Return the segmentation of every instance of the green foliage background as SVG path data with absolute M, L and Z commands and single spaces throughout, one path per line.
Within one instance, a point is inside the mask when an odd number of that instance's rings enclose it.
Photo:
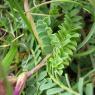
M 33 32 L 31 25 L 26 16 L 25 13 L 23 6 L 23 0 L 1 0 L 0 9 L 0 56 L 1 64 L 0 68 L 1 70 L 2 66 L 5 71 L 5 75 L 4 73 L 2 77 L 1 75 L 2 71 L 0 71 L 0 79 L 1 79 L 5 76 L 11 74 L 11 73 L 17 76 L 22 72 L 27 71 L 29 71 L 38 65 L 43 58 L 49 55 L 51 56 L 47 59 L 46 65 L 42 68 L 36 73 L 34 74 L 27 80 L 25 88 L 22 92 L 21 94 L 24 95 L 94 95 L 95 73 L 94 75 L 95 69 L 95 15 L 95 0 L 40 0 L 29 0 L 30 10 L 31 15 L 33 16 L 36 28 L 36 30 L 40 39 L 42 43 L 41 48 Z

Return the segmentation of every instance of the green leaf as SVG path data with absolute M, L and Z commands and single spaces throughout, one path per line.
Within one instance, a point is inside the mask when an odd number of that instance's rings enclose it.
M 63 89 L 59 88 L 52 88 L 48 90 L 47 91 L 47 95 L 54 95 L 63 91 Z
M 94 90 L 93 85 L 94 84 L 90 83 L 86 85 L 86 87 L 85 91 L 86 95 L 94 95 L 94 91 L 92 90 Z
M 83 95 L 83 83 L 84 79 L 83 78 L 79 78 L 78 87 L 78 88 L 80 95 Z
M 50 23 L 50 18 L 49 17 L 45 17 L 45 18 L 41 20 L 41 19 L 37 21 L 36 30 L 37 28 L 38 34 L 39 36 L 42 41 L 42 49 L 43 47 L 42 52 L 44 55 L 45 55 L 52 52 L 52 46 L 50 37 L 52 32 L 52 30 L 49 26 L 51 22 Z
M 64 93 L 58 95 L 72 95 L 72 94 L 68 92 L 64 92 Z
M 50 83 L 43 84 L 40 86 L 40 90 L 43 91 L 48 89 L 52 89 L 52 87 L 53 87 L 57 84 L 53 83 L 49 82 Z
M 45 71 L 44 71 L 40 73 L 38 79 L 38 81 L 40 81 L 46 77 L 47 76 L 47 72 Z

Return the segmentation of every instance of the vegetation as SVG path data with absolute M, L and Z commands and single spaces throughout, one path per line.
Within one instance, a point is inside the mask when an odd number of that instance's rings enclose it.
M 28 0 L 1 0 L 0 3 L 0 61 L 0 95 L 94 95 L 95 91 L 94 92 L 95 82 L 95 0 Z

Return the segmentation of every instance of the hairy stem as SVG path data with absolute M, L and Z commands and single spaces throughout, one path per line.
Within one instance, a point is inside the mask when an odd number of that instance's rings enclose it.
M 28 78 L 29 77 L 35 73 L 39 70 L 44 66 L 47 64 L 45 64 L 47 60 L 50 56 L 51 55 L 47 55 L 37 66 L 27 73 Z

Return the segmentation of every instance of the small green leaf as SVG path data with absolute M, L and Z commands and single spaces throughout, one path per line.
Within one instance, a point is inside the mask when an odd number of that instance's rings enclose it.
M 53 83 L 49 82 L 51 83 L 47 83 L 40 86 L 40 89 L 41 91 L 45 90 L 50 89 L 56 85 L 57 84 Z
M 53 88 L 48 90 L 47 91 L 47 95 L 54 95 L 63 91 L 63 89 L 59 88 Z
M 45 71 L 44 71 L 40 73 L 38 79 L 38 81 L 40 81 L 46 77 L 47 76 L 47 72 Z

